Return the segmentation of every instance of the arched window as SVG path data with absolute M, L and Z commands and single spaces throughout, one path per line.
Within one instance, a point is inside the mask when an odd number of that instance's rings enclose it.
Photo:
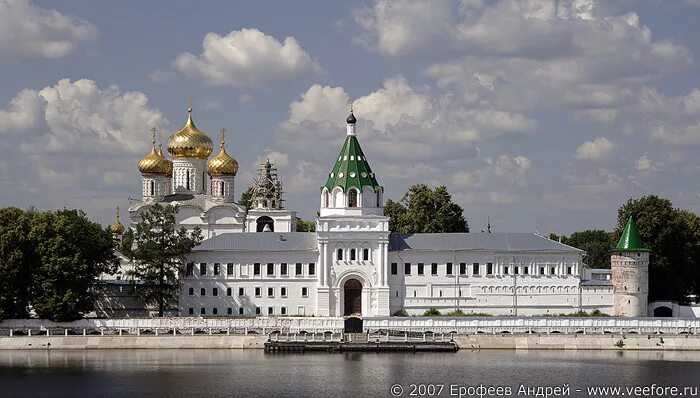
M 356 260 L 356 248 L 355 250 L 354 248 L 350 250 L 350 260 L 352 261 Z
M 337 249 L 337 260 L 343 260 L 343 250 L 344 249 L 341 248 Z
M 379 188 L 376 192 L 376 207 L 382 207 L 382 190 L 380 189 Z
M 322 207 L 327 208 L 329 205 L 329 194 L 327 190 L 324 190 L 322 197 Z
M 190 171 L 188 170 L 186 170 L 186 175 L 185 188 L 188 190 L 190 190 Z
M 364 261 L 368 261 L 369 259 L 369 250 L 368 248 L 364 248 L 363 251 L 363 259 Z
M 155 196 L 155 183 L 152 179 L 150 182 L 150 196 Z
M 256 231 L 259 232 L 274 232 L 274 221 L 271 217 L 267 216 L 262 216 L 256 219 Z
M 358 201 L 357 194 L 357 190 L 353 189 L 352 189 L 348 191 L 348 207 L 357 207 Z
M 224 196 L 225 195 L 224 184 L 223 182 L 219 182 L 220 190 L 220 196 Z

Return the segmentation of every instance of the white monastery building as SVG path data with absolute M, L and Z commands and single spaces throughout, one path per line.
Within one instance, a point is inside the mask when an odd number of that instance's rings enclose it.
M 612 270 L 588 270 L 582 262 L 583 251 L 532 233 L 496 233 L 396 234 L 389 232 L 389 219 L 384 214 L 384 191 L 358 141 L 355 116 L 350 113 L 342 146 L 332 168 L 319 192 L 319 216 L 316 221 L 316 232 L 296 232 L 296 212 L 284 209 L 283 188 L 275 167 L 269 160 L 260 165 L 249 208 L 234 201 L 238 162 L 225 151 L 224 129 L 221 133 L 219 153 L 212 158 L 213 144 L 211 138 L 195 126 L 191 107 L 184 127 L 169 137 L 166 147 L 172 161 L 156 145 L 154 130 L 152 151 L 138 163 L 142 178 L 142 198 L 128 209 L 132 226 L 139 222 L 141 213 L 154 203 L 175 204 L 179 207 L 178 224 L 189 229 L 201 227 L 205 239 L 188 258 L 185 275 L 180 275 L 181 287 L 178 312 L 182 316 L 336 316 L 359 315 L 367 317 L 423 313 L 432 307 L 446 314 L 453 311 L 499 315 L 539 315 L 598 310 L 611 315 L 646 316 L 648 283 L 648 252 L 641 246 L 634 221 L 630 219 L 612 260 Z

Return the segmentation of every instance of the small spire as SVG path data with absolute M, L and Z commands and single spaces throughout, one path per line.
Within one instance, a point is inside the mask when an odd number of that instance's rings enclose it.
M 193 97 L 192 95 L 188 95 L 188 113 L 190 113 L 191 115 L 192 111 Z
M 220 135 L 221 139 L 220 147 L 223 151 L 224 150 L 225 140 L 225 134 L 227 130 L 224 128 L 223 127 L 220 131 Z
M 347 123 L 350 124 L 354 124 L 358 121 L 357 120 L 354 115 L 352 102 L 350 108 L 350 114 L 346 120 Z
M 116 221 L 119 222 L 120 222 L 120 208 L 117 204 L 116 209 Z
M 162 155 L 163 136 L 163 130 L 160 130 L 159 139 L 159 145 L 158 143 L 159 150 L 159 154 Z
M 270 149 L 269 145 L 267 146 L 266 146 L 264 150 L 264 154 L 267 160 L 267 163 L 271 162 L 270 161 L 270 156 L 272 152 L 271 147 Z
M 155 126 L 154 125 L 151 129 L 152 135 L 152 143 L 154 148 L 155 148 L 156 138 L 156 132 L 157 130 Z
M 491 233 L 490 216 L 487 216 L 487 229 L 488 233 Z

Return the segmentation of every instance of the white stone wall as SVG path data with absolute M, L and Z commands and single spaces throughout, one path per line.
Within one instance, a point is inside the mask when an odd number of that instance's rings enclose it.
M 210 185 L 210 179 L 206 170 L 207 159 L 185 158 L 175 158 L 173 164 L 172 193 L 179 189 L 196 194 L 202 194 L 207 193 Z M 189 174 L 189 189 L 187 189 L 187 178 Z
M 181 276 L 180 307 L 180 315 L 229 316 L 228 308 L 232 309 L 232 315 L 239 316 L 239 309 L 243 307 L 243 315 L 248 316 L 257 315 L 256 308 L 260 308 L 260 315 L 315 315 L 316 291 L 319 271 L 317 251 L 296 252 L 231 252 L 197 252 L 191 255 L 188 261 L 194 263 L 193 274 Z M 267 275 L 267 263 L 272 263 L 274 270 L 272 275 Z M 214 275 L 214 263 L 220 263 L 219 275 Z M 282 263 L 287 263 L 287 275 L 282 275 Z M 296 263 L 301 263 L 302 274 L 297 275 Z M 202 263 L 206 263 L 206 275 L 201 275 Z M 228 274 L 228 263 L 233 264 L 232 274 Z M 255 263 L 259 264 L 259 275 L 255 274 Z M 313 263 L 313 274 L 309 274 L 309 263 Z M 286 296 L 282 296 L 282 288 L 286 288 Z M 212 295 L 215 287 L 218 291 L 217 296 Z M 273 290 L 272 298 L 268 293 L 268 288 Z M 302 295 L 302 288 L 306 288 L 306 295 Z M 239 288 L 243 288 L 243 295 L 239 294 Z M 205 296 L 201 295 L 201 289 L 205 289 Z M 271 306 L 273 309 L 271 314 L 267 311 Z M 231 288 L 231 296 L 228 295 L 228 288 Z M 259 295 L 256 295 L 256 288 L 259 288 Z M 216 307 L 218 314 L 213 314 Z M 194 313 L 188 312 L 191 307 Z M 287 314 L 283 314 L 283 306 Z M 193 294 L 189 295 L 192 287 Z M 201 308 L 205 309 L 202 315 Z
M 211 195 L 213 200 L 219 200 L 227 202 L 234 201 L 235 195 L 234 187 L 235 177 L 230 175 L 221 175 L 219 176 L 211 176 L 211 185 L 210 189 Z
M 250 209 L 246 216 L 246 232 L 257 232 L 257 219 L 263 216 L 267 216 L 273 219 L 274 225 L 274 232 L 295 232 L 297 224 L 296 219 L 296 212 L 289 210 L 266 210 Z
M 142 183 L 142 196 L 145 201 L 154 201 L 161 200 L 166 195 L 171 194 L 171 179 L 165 175 L 157 174 L 143 174 Z

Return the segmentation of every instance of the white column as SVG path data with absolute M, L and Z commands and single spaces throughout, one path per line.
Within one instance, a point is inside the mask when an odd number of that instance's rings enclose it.
M 329 266 L 326 262 L 327 244 L 327 242 L 321 242 L 321 247 L 319 263 L 320 267 L 321 267 L 320 272 L 320 279 L 319 281 L 321 286 L 326 286 L 326 280 L 325 276 L 326 272 L 325 269 Z

